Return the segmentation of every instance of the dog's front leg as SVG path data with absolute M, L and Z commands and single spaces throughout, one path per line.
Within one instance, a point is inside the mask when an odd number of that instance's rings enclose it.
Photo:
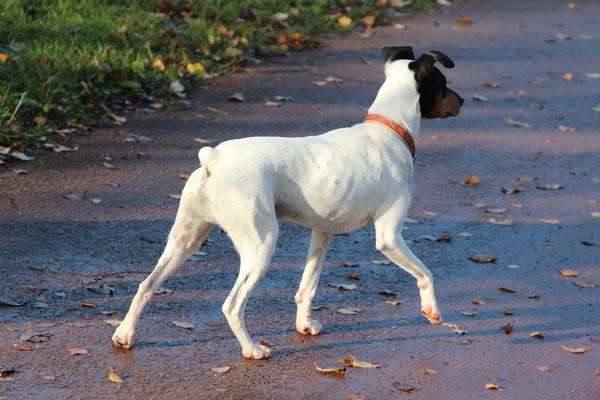
M 442 318 L 437 303 L 435 295 L 432 275 L 428 268 L 415 256 L 407 246 L 401 235 L 401 224 L 397 223 L 398 219 L 393 218 L 387 219 L 383 218 L 379 220 L 375 221 L 376 235 L 376 247 L 393 262 L 417 279 L 417 285 L 420 291 L 421 303 L 421 311 L 426 318 L 433 324 L 437 325 L 442 323 Z
M 305 269 L 303 273 L 299 289 L 295 296 L 295 301 L 297 304 L 296 328 L 299 333 L 316 335 L 320 334 L 322 330 L 322 326 L 317 320 L 313 320 L 311 316 L 311 304 L 316 292 L 327 248 L 331 235 L 317 230 L 313 230 Z

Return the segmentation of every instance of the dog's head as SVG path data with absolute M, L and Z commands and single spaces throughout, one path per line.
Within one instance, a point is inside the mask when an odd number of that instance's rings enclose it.
M 416 60 L 412 48 L 408 46 L 403 47 L 384 47 L 381 54 L 386 68 L 386 74 L 393 73 L 396 68 L 391 68 L 396 60 L 414 60 L 409 62 L 398 63 L 400 68 L 411 71 L 416 82 L 416 87 L 419 97 L 419 103 L 421 115 L 425 119 L 453 117 L 458 115 L 465 100 L 455 92 L 447 87 L 447 80 L 440 70 L 433 65 L 438 61 L 446 68 L 454 68 L 454 62 L 446 55 L 438 51 L 430 51 L 422 55 Z

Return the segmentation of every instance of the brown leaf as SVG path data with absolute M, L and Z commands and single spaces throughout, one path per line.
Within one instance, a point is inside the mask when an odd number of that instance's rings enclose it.
M 516 293 L 515 291 L 507 288 L 502 287 L 498 289 L 500 290 L 498 291 L 500 291 L 504 293 Z
M 332 262 L 332 264 L 338 266 L 342 267 L 355 268 L 360 267 L 360 265 L 358 264 L 350 264 L 343 262 Z
M 322 368 L 317 365 L 314 361 L 314 366 L 317 371 L 323 374 L 330 375 L 344 375 L 346 372 L 346 367 L 336 368 Z
M 374 364 L 369 362 L 361 361 L 356 360 L 353 356 L 350 356 L 339 360 L 338 362 L 342 364 L 346 367 L 361 368 L 379 368 L 381 364 Z
M 484 300 L 476 299 L 472 301 L 472 304 L 478 305 L 482 305 L 486 303 Z
M 80 355 L 87 354 L 88 352 L 88 350 L 81 348 L 73 348 L 69 349 L 71 355 Z
M 564 74 L 562 77 L 563 80 L 568 81 L 572 81 L 573 79 L 573 73 L 569 72 L 569 73 Z
M 579 277 L 579 275 L 576 271 L 569 269 L 566 269 L 562 270 L 557 270 L 558 273 L 563 277 Z
M 469 17 L 464 16 L 457 19 L 456 22 L 463 25 L 470 25 L 473 23 L 473 19 Z
M 469 259 L 470 260 L 477 263 L 495 263 L 497 262 L 497 258 L 490 257 L 484 254 L 477 254 L 470 256 Z
M 394 297 L 398 295 L 396 293 L 389 290 L 383 290 L 379 292 L 379 294 L 388 297 Z
M 407 393 L 413 393 L 419 389 L 409 384 L 398 382 L 393 382 L 392 385 L 394 388 L 400 391 Z
M 437 374 L 437 371 L 431 368 L 425 367 L 426 368 L 422 368 L 420 371 L 422 374 L 429 375 Z
M 508 335 L 512 334 L 513 330 L 513 324 L 512 326 L 509 322 L 508 324 L 501 327 L 500 330 L 504 332 L 507 336 Z
M 530 332 L 529 336 L 536 339 L 541 340 L 545 339 L 544 338 L 544 336 L 542 332 L 538 331 L 535 331 L 531 333 Z
M 502 391 L 502 389 L 498 386 L 494 384 L 490 383 L 486 383 L 484 387 L 489 390 L 496 391 Z
M 451 235 L 447 233 L 446 233 L 436 240 L 436 241 L 441 242 L 448 242 L 448 243 L 453 241 L 453 239 Z
M 599 285 L 595 283 L 583 280 L 579 281 L 577 281 L 573 282 L 573 284 L 581 288 L 597 288 Z
M 492 83 L 483 81 L 482 83 L 481 81 L 481 86 L 487 87 L 490 88 L 498 88 L 502 87 L 500 85 L 496 83 Z
M 361 23 L 368 28 L 370 28 L 374 26 L 376 18 L 374 15 L 367 15 L 364 17 L 360 19 Z
M 343 82 L 343 79 L 332 76 L 330 76 L 326 78 L 326 82 L 331 83 L 339 83 Z
M 536 188 L 542 190 L 561 190 L 565 188 L 566 187 L 557 183 L 551 183 L 549 184 L 541 185 L 537 185 Z
M 541 371 L 546 371 L 551 372 L 552 370 L 552 368 L 548 366 L 540 366 L 536 368 Z
M 480 184 L 480 180 L 477 176 L 473 175 L 474 176 L 470 176 L 464 180 L 465 185 L 476 186 Z
M 564 346 L 561 346 L 561 348 L 570 353 L 575 354 L 579 354 L 577 355 L 583 354 L 592 348 L 590 347 L 584 347 L 572 348 Z
M 460 365 L 459 363 L 451 360 L 449 360 L 445 362 L 446 364 L 450 366 L 455 367 Z
M 260 338 L 259 343 L 262 345 L 268 348 L 272 348 L 272 345 L 263 339 L 261 339 Z
M 222 374 L 227 372 L 232 368 L 229 366 L 226 366 L 222 367 L 211 367 L 210 369 L 215 372 Z

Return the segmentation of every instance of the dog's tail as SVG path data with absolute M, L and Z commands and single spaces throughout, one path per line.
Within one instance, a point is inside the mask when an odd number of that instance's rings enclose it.
M 199 159 L 201 164 L 201 167 L 204 171 L 204 177 L 207 178 L 210 176 L 211 172 L 210 172 L 214 167 L 216 161 L 217 155 L 218 150 L 208 146 L 204 146 L 206 147 L 201 148 L 198 154 Z

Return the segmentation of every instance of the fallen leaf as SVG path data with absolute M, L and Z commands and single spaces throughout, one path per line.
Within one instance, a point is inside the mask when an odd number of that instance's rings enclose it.
M 357 287 L 357 285 L 353 284 L 329 284 L 330 287 L 333 287 L 343 291 L 348 291 L 355 290 Z
M 563 80 L 568 81 L 572 81 L 573 77 L 573 73 L 567 73 L 562 76 L 562 78 Z
M 11 368 L 1 367 L 0 370 L 0 377 L 6 377 L 14 374 L 17 372 L 15 368 Z
M 448 243 L 453 241 L 452 237 L 448 232 L 437 239 L 435 240 L 438 242 L 446 242 Z
M 469 257 L 469 260 L 479 263 L 495 263 L 497 262 L 497 258 L 490 257 L 484 254 L 476 254 Z
M 213 143 L 214 141 L 215 140 L 206 139 L 198 137 L 196 137 L 195 136 L 194 141 L 198 143 L 205 144 Z
M 549 184 L 541 185 L 537 185 L 536 188 L 542 190 L 561 190 L 565 188 L 566 187 L 557 183 L 551 183 Z
M 407 393 L 413 393 L 419 389 L 415 387 L 404 383 L 399 382 L 395 382 L 391 384 L 394 388 L 400 391 Z
M 437 374 L 437 371 L 431 368 L 426 367 L 424 368 L 423 368 L 419 371 L 423 374 L 430 375 Z
M 343 79 L 332 76 L 330 76 L 326 78 L 326 82 L 331 83 L 339 83 L 343 82 Z
M 379 292 L 379 294 L 388 297 L 394 297 L 398 295 L 396 293 L 389 290 L 383 290 Z
M 508 263 L 507 268 L 512 269 L 517 269 L 521 267 L 519 264 L 509 264 Z
M 245 100 L 243 93 L 239 92 L 236 92 L 228 97 L 228 100 L 231 102 L 244 102 Z
M 521 188 L 516 187 L 514 188 L 503 187 L 500 191 L 504 194 L 516 194 L 521 192 L 522 191 Z
M 472 100 L 480 102 L 486 101 L 487 99 L 487 97 L 477 94 L 473 94 L 472 96 Z
M 465 311 L 462 311 L 461 314 L 468 317 L 473 317 L 478 314 L 476 313 L 478 312 L 472 311 L 468 311 L 469 310 Z
M 542 332 L 538 331 L 535 331 L 531 333 L 530 332 L 529 336 L 536 339 L 541 340 L 545 339 L 544 338 L 544 336 Z
M 600 246 L 600 242 L 581 241 L 581 245 L 582 244 L 586 246 Z
M 502 287 L 498 289 L 500 290 L 499 291 L 503 292 L 504 293 L 516 293 L 516 291 L 506 288 Z
M 5 53 L 0 52 L 0 63 L 4 63 L 8 61 L 9 57 L 9 55 Z
M 35 160 L 35 157 L 28 156 L 25 154 L 21 152 L 12 152 L 8 154 L 14 158 L 23 161 L 30 161 Z
M 91 308 L 95 308 L 96 306 L 97 305 L 91 302 L 85 301 L 80 301 L 80 305 L 84 307 Z
M 596 376 L 600 376 L 600 368 L 596 368 L 594 372 L 595 372 Z
M 227 372 L 232 368 L 229 366 L 226 366 L 222 367 L 211 367 L 210 369 L 215 372 L 222 374 Z
M 72 148 L 57 144 L 49 143 L 45 143 L 43 147 L 48 148 L 55 152 L 59 153 L 64 152 L 70 152 L 74 150 L 77 150 L 77 147 Z
M 319 373 L 330 375 L 341 375 L 346 373 L 346 367 L 336 368 L 322 368 L 317 365 L 314 361 L 314 366 Z
M 583 354 L 592 348 L 590 347 L 584 347 L 572 348 L 564 346 L 561 346 L 561 348 L 570 353 L 575 354 Z
M 486 208 L 484 211 L 487 213 L 498 214 L 502 214 L 506 212 L 508 210 L 505 208 Z
M 337 19 L 338 23 L 341 27 L 346 28 L 352 25 L 352 20 L 350 17 L 346 16 L 342 16 Z
M 172 321 L 171 324 L 184 329 L 193 330 L 194 328 L 194 324 L 188 322 L 180 321 Z
M 508 324 L 501 327 L 500 330 L 504 332 L 507 335 L 511 335 L 513 331 L 513 325 L 509 323 Z
M 577 281 L 573 282 L 574 285 L 579 287 L 582 288 L 597 288 L 599 285 L 595 283 L 587 281 L 581 280 L 582 281 Z
M 94 204 L 99 204 L 103 201 L 101 199 L 97 198 L 91 198 L 90 201 L 91 202 Z
M 567 126 L 562 124 L 558 125 L 557 129 L 564 132 L 568 132 L 573 133 L 571 132 L 576 132 L 576 129 L 572 127 Z
M 165 70 L 165 66 L 163 62 L 160 58 L 157 58 L 151 65 L 152 67 L 161 71 L 163 71 Z
M 514 220 L 510 219 L 503 219 L 491 218 L 487 220 L 489 221 L 488 222 L 496 225 L 507 226 L 514 226 Z
M 579 277 L 579 275 L 576 271 L 569 269 L 566 269 L 562 270 L 557 270 L 558 273 L 563 277 Z
M 102 164 L 102 166 L 108 169 L 116 169 L 118 168 L 114 165 L 108 162 L 104 161 Z
M 513 312 L 509 310 L 505 310 L 504 312 L 503 310 L 503 315 L 508 316 L 512 316 L 513 314 Z
M 528 123 L 517 121 L 509 117 L 507 117 L 506 119 L 505 117 L 505 122 L 510 126 L 516 127 L 527 128 L 531 128 L 534 126 L 533 125 Z
M 120 325 L 122 321 L 123 320 L 112 319 L 108 319 L 103 321 L 108 324 L 116 327 Z
M 109 382 L 110 381 L 116 383 L 123 383 L 123 381 L 120 376 L 115 373 L 111 370 L 108 375 Z
M 445 362 L 446 364 L 450 366 L 455 367 L 460 365 L 459 363 L 451 360 L 449 360 Z
M 180 194 L 166 193 L 165 192 L 165 196 L 173 199 L 177 199 L 177 200 L 181 199 L 181 195 Z
M 543 219 L 538 219 L 537 222 L 550 225 L 555 225 L 560 224 L 560 220 L 556 218 L 541 218 Z
M 69 193 L 70 194 L 65 194 L 62 196 L 69 200 L 83 200 L 84 198 L 84 196 L 79 194 Z
M 498 84 L 496 83 L 486 82 L 484 81 L 480 83 L 481 85 L 482 86 L 490 88 L 498 88 L 502 87 Z
M 360 19 L 362 24 L 368 28 L 370 28 L 374 26 L 376 18 L 374 15 L 367 15 Z
M 600 212 L 589 212 L 588 215 L 595 218 L 600 218 Z
M 572 2 L 568 2 L 570 3 L 567 3 L 567 8 L 570 10 L 575 10 L 576 8 L 576 3 Z
M 353 356 L 348 356 L 350 357 L 343 358 L 338 361 L 339 363 L 344 365 L 345 367 L 362 368 L 379 368 L 381 364 L 374 364 L 369 362 L 356 360 Z
M 184 98 L 186 97 L 185 90 L 185 89 L 182 83 L 178 80 L 173 80 L 169 85 L 169 90 L 173 93 L 179 97 Z
M 358 308 L 352 308 L 348 307 L 350 308 L 340 308 L 336 310 L 336 312 L 345 315 L 356 315 L 361 312 L 362 312 L 362 310 Z
M 468 331 L 466 330 L 460 329 L 457 324 L 453 323 L 444 322 L 443 324 L 442 322 L 442 326 L 446 326 L 451 328 L 453 330 L 451 331 L 460 335 L 464 335 L 468 333 Z
M 88 352 L 88 350 L 81 348 L 73 348 L 69 349 L 71 355 L 80 355 L 87 354 Z
M 360 274 L 350 274 L 349 276 L 348 274 L 348 279 L 356 280 L 360 280 Z
M 201 75 L 201 76 L 206 72 L 204 66 L 200 63 L 188 63 L 186 67 L 187 72 L 192 75 Z M 235 58 L 238 54 L 239 49 L 228 48 L 226 51 L 227 55 L 231 58 Z
M 470 25 L 473 23 L 473 19 L 469 17 L 463 16 L 465 17 L 461 17 L 456 20 L 457 23 L 465 25 Z
M 317 86 L 326 86 L 327 84 L 327 82 L 325 81 L 313 81 L 313 85 L 314 84 Z
M 536 368 L 541 371 L 548 371 L 548 372 L 552 371 L 552 368 L 548 366 L 540 366 Z
M 272 348 L 272 345 L 263 339 L 261 339 L 260 338 L 259 343 L 262 345 L 268 348 Z
M 586 73 L 586 75 L 588 78 L 595 79 L 600 79 L 600 73 Z
M 280 107 L 281 105 L 281 103 L 267 100 L 264 104 L 265 104 L 266 107 Z
M 472 175 L 474 176 L 470 176 L 464 180 L 464 183 L 467 185 L 476 186 L 480 184 L 480 179 L 476 176 Z
M 486 383 L 484 387 L 489 390 L 496 391 L 502 391 L 502 389 L 498 386 L 494 384 L 490 383 Z
M 383 303 L 388 304 L 390 304 L 395 306 L 399 306 L 405 302 L 407 301 L 405 300 L 396 301 L 394 300 L 387 300 Z

